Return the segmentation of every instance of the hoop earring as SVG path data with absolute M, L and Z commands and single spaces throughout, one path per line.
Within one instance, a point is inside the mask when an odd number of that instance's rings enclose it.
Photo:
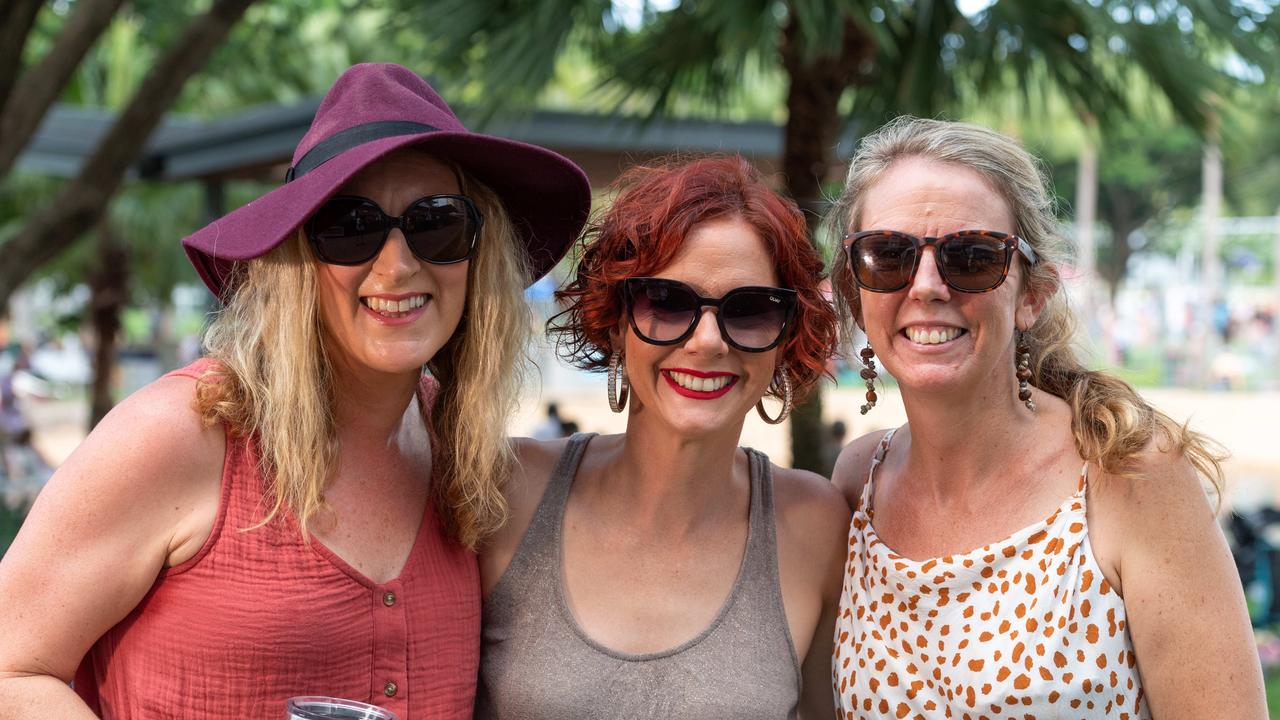
M 786 365 L 783 361 L 775 372 L 773 384 L 777 384 L 780 376 L 781 380 L 783 408 L 776 418 L 770 418 L 765 409 L 762 398 L 756 405 L 756 409 L 762 420 L 769 424 L 776 425 L 782 423 L 790 414 L 792 407 L 792 387 Z
M 867 391 L 865 395 L 866 403 L 860 407 L 860 414 L 865 415 L 875 406 L 878 398 L 874 386 L 874 381 L 877 377 L 876 366 L 874 359 L 875 353 L 869 343 L 859 353 L 864 366 L 860 373 L 860 377 L 865 380 Z
M 1016 330 L 1016 377 L 1019 385 L 1018 398 L 1028 409 L 1034 412 L 1037 407 L 1032 399 L 1032 393 L 1029 381 L 1033 375 L 1030 369 L 1030 348 L 1026 331 Z
M 611 410 L 616 413 L 622 412 L 626 405 L 629 394 L 629 384 L 625 366 L 623 362 L 623 354 L 621 349 L 615 349 L 612 354 L 609 363 L 607 388 L 609 405 Z M 618 385 L 619 379 L 622 385 L 619 391 Z

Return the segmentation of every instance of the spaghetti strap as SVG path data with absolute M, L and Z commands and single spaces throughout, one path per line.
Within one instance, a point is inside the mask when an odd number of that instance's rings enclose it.
M 871 509 L 871 500 L 873 496 L 873 485 L 875 477 L 875 471 L 885 458 L 893 437 L 898 428 L 894 428 L 887 431 L 880 441 L 869 466 L 867 480 L 864 484 L 860 505 L 868 514 Z

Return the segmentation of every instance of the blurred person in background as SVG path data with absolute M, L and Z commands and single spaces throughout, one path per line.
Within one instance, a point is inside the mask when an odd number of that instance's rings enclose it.
M 481 571 L 485 597 L 478 718 L 796 718 L 831 718 L 835 710 L 828 682 L 832 632 L 849 515 L 845 501 L 825 477 L 775 466 L 760 452 L 737 446 L 746 416 L 754 411 L 778 423 L 823 374 L 835 340 L 835 315 L 821 293 L 822 266 L 797 207 L 770 190 L 744 158 L 722 157 L 633 168 L 618 181 L 616 202 L 589 232 L 575 276 L 559 294 L 569 308 L 552 321 L 564 357 L 583 369 L 608 372 L 610 408 L 628 414 L 624 435 L 577 435 L 566 441 L 518 440 L 519 463 L 508 492 L 512 519 L 482 549 Z
M 546 406 L 546 417 L 534 429 L 531 434 L 532 438 L 538 440 L 550 440 L 565 437 L 565 422 L 560 416 L 558 404 L 550 401 Z
M 1007 715 L 1107 718 L 1266 718 L 1262 677 L 1238 577 L 1201 479 L 1223 488 L 1219 452 L 1213 443 L 1154 409 L 1122 380 L 1082 366 L 1071 347 L 1075 324 L 1058 271 L 1065 258 L 1065 242 L 1057 235 L 1046 184 L 1033 158 L 1016 141 L 969 124 L 901 118 L 861 140 L 833 219 L 842 236 L 834 279 L 840 312 L 866 332 L 863 376 L 871 387 L 879 361 L 897 380 L 909 422 L 896 430 L 871 433 L 850 443 L 838 461 L 834 479 L 854 507 L 832 676 L 843 717 Z M 875 406 L 871 390 L 863 412 Z
M 827 433 L 823 439 L 822 449 L 823 471 L 827 476 L 831 475 L 835 464 L 846 443 L 847 433 L 847 425 L 839 419 L 827 426 Z
M 403 66 L 378 64 L 351 67 L 331 88 L 296 151 L 284 185 L 183 240 L 205 284 L 226 304 L 205 336 L 206 358 L 148 385 L 115 408 L 58 471 L 38 500 L 0 569 L 0 718 L 267 718 L 281 716 L 291 695 L 328 695 L 377 703 L 403 718 L 470 718 L 479 653 L 480 595 L 475 546 L 506 517 L 500 486 L 513 458 L 504 428 L 515 401 L 530 317 L 521 290 L 555 264 L 586 221 L 590 199 L 586 178 L 573 163 L 541 148 L 468 131 L 429 85 Z

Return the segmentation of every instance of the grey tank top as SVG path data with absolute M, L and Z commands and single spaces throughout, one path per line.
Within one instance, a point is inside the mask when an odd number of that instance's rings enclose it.
M 579 434 L 570 439 L 518 549 L 484 605 L 480 671 L 475 718 L 479 720 L 574 719 L 616 718 L 622 720 L 710 719 L 721 718 L 775 720 L 796 717 L 800 686 L 800 667 L 784 611 L 778 572 L 770 463 L 765 455 L 748 448 L 751 494 L 746 549 L 734 586 L 713 621 L 699 635 L 669 650 L 635 655 L 612 650 L 593 641 L 576 622 L 565 600 L 561 570 L 562 520 L 573 479 L 592 434 Z

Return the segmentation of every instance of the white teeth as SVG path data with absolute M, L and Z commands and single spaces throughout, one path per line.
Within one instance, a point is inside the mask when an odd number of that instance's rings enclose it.
M 389 300 L 377 297 L 364 297 L 364 302 L 370 309 L 383 314 L 391 314 L 404 313 L 423 306 L 427 299 L 427 295 L 418 295 L 400 300 Z
M 914 342 L 921 344 L 939 344 L 951 341 L 964 332 L 958 328 L 926 329 L 913 327 L 906 330 L 907 336 Z
M 726 375 L 707 378 L 694 376 L 690 374 L 672 371 L 667 374 L 681 387 L 698 392 L 711 392 L 719 390 L 726 386 L 734 377 Z

